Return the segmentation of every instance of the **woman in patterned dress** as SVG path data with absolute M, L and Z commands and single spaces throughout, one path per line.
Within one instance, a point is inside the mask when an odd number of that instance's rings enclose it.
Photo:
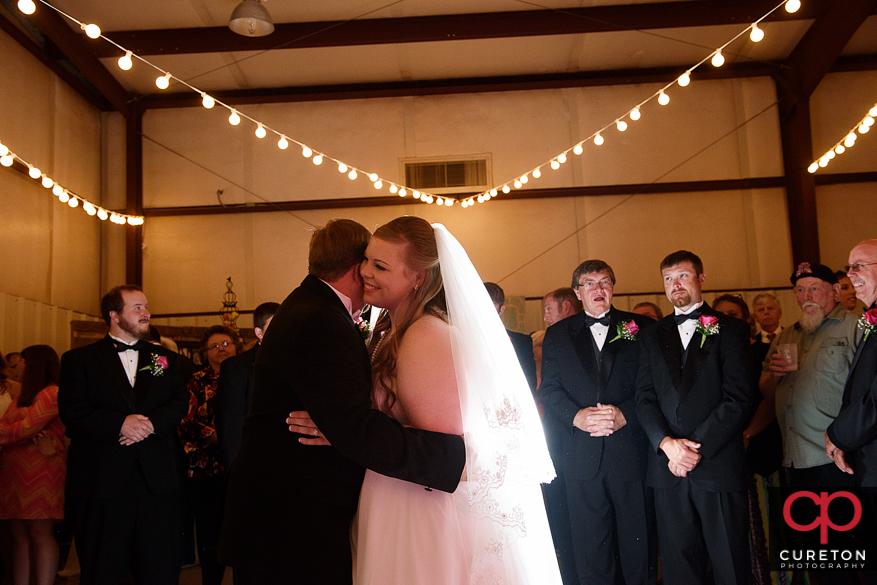
M 13 580 L 16 585 L 52 585 L 58 568 L 59 550 L 53 531 L 54 523 L 63 519 L 64 505 L 64 486 L 66 474 L 66 456 L 64 448 L 64 426 L 59 417 L 57 400 L 60 365 L 58 355 L 50 346 L 35 345 L 24 349 L 21 354 L 26 363 L 20 394 L 0 420 L 0 442 L 3 462 L 0 468 L 0 518 L 8 520 L 13 536 Z

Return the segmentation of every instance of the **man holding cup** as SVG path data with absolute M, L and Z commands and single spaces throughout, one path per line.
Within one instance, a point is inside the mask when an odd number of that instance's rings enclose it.
M 823 265 L 804 262 L 799 265 L 791 277 L 797 302 L 802 311 L 801 319 L 791 327 L 785 328 L 773 342 L 764 363 L 759 386 L 766 400 L 775 399 L 776 412 L 783 439 L 784 462 L 790 486 L 797 488 L 833 488 L 853 486 L 852 477 L 841 472 L 826 454 L 823 437 L 826 429 L 833 421 L 841 407 L 844 385 L 855 351 L 858 338 L 856 317 L 835 301 L 839 285 L 833 270 Z

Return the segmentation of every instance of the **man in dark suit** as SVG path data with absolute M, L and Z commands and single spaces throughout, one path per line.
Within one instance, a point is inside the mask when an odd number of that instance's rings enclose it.
M 854 475 L 857 486 L 870 488 L 877 487 L 877 325 L 877 243 L 877 239 L 863 241 L 853 248 L 849 257 L 848 275 L 856 291 L 856 295 L 868 308 L 866 314 L 859 321 L 860 334 L 863 338 L 855 353 L 845 385 L 841 408 L 835 420 L 828 428 L 825 435 L 826 452 L 841 470 Z
M 150 315 L 145 295 L 137 286 L 126 285 L 112 289 L 101 300 L 101 312 L 110 329 L 109 335 L 96 343 L 66 352 L 62 358 L 59 391 L 59 412 L 71 442 L 68 457 L 66 496 L 73 513 L 73 531 L 80 563 L 82 584 L 118 584 L 123 576 L 125 562 L 130 557 L 131 571 L 138 585 L 165 585 L 178 582 L 180 566 L 180 476 L 175 456 L 178 425 L 188 409 L 189 396 L 179 372 L 177 354 L 143 341 L 148 336 Z
M 637 380 L 637 414 L 650 443 L 646 484 L 654 488 L 664 581 L 666 585 L 706 583 L 707 560 L 711 560 L 716 585 L 746 584 L 749 577 L 748 513 L 746 463 L 742 433 L 750 417 L 753 391 L 748 326 L 745 322 L 717 313 L 702 301 L 701 290 L 705 280 L 701 259 L 689 251 L 679 251 L 666 257 L 660 265 L 666 294 L 676 311 L 642 333 Z
M 365 467 L 382 474 L 448 492 L 456 490 L 466 460 L 462 437 L 407 428 L 371 406 L 371 368 L 365 345 L 353 318 L 363 306 L 363 284 L 359 269 L 370 234 L 363 226 L 349 220 L 335 220 L 315 231 L 310 244 L 308 276 L 283 302 L 264 338 L 255 364 L 255 382 L 251 410 L 245 421 L 241 447 L 231 469 L 219 559 L 233 568 L 242 584 L 350 585 L 353 576 L 348 527 L 357 507 Z M 302 435 L 291 433 L 285 421 L 291 411 L 307 411 L 323 436 L 331 442 L 332 448 L 315 448 L 301 444 Z
M 535 395 L 537 383 L 536 380 L 536 368 L 533 347 L 533 339 L 528 335 L 505 329 L 511 341 L 517 357 L 532 392 Z M 501 319 L 505 309 L 504 302 L 505 297 L 503 289 L 497 283 L 485 282 L 484 284 Z
M 214 411 L 216 434 L 219 446 L 219 459 L 227 473 L 229 469 L 240 446 L 244 419 L 249 412 L 252 397 L 253 381 L 253 372 L 257 353 L 266 330 L 280 305 L 274 302 L 266 302 L 257 306 L 253 314 L 254 330 L 257 340 L 253 347 L 241 354 L 224 360 L 221 365 L 217 391 L 214 401 Z
M 655 584 L 657 575 L 656 540 L 652 492 L 645 484 L 648 441 L 636 417 L 635 389 L 639 350 L 639 332 L 653 322 L 647 317 L 617 310 L 611 304 L 615 280 L 613 269 L 602 260 L 588 260 L 577 267 L 573 275 L 574 288 L 585 310 L 549 328 L 543 344 L 543 364 L 540 394 L 545 408 L 562 427 L 561 454 L 566 481 L 569 516 L 579 582 L 586 585 L 625 584 Z

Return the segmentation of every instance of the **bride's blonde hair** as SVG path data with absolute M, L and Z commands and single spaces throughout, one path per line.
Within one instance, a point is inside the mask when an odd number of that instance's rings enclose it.
M 388 312 L 384 312 L 375 327 L 368 350 L 372 356 L 373 400 L 375 406 L 385 412 L 389 412 L 395 401 L 392 385 L 396 374 L 396 364 L 400 342 L 408 328 L 424 314 L 430 314 L 447 321 L 446 305 L 434 229 L 428 222 L 421 218 L 412 216 L 404 216 L 395 219 L 377 229 L 372 236 L 389 243 L 405 245 L 404 262 L 409 270 L 425 273 L 424 281 L 418 288 L 411 291 L 410 300 L 403 312 L 396 314 L 397 323 L 391 325 Z

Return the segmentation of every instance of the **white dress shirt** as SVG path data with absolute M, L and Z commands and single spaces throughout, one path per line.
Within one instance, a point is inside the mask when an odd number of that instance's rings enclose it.
M 601 352 L 605 343 L 609 327 L 595 322 L 590 328 L 591 333 L 599 349 Z M 609 311 L 607 311 L 596 317 L 585 311 L 586 314 L 598 319 L 608 315 Z
M 687 349 L 690 342 L 696 330 L 698 322 L 696 319 L 690 319 L 685 321 L 681 324 L 677 325 L 684 349 Z M 682 311 L 676 307 L 674 310 L 674 314 L 679 315 L 687 315 L 703 306 L 703 300 L 686 311 Z
M 137 369 L 139 357 L 139 351 L 133 348 L 124 351 L 118 352 L 119 357 L 126 372 L 129 382 L 133 388 L 136 381 Z M 122 345 L 132 345 L 114 336 L 110 335 L 111 339 Z

